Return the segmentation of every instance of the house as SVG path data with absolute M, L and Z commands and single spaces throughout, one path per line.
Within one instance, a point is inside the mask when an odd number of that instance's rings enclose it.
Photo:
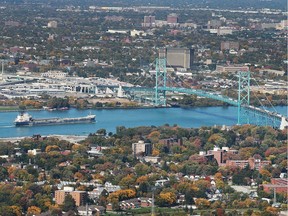
M 135 198 L 133 199 L 125 200 L 120 203 L 119 204 L 121 209 L 132 209 L 141 207 L 141 199 L 139 198 Z
M 41 149 L 35 149 L 31 150 L 27 150 L 29 151 L 27 153 L 34 156 L 38 155 L 42 153 Z
M 149 156 L 145 156 L 144 159 L 145 162 L 158 163 L 160 162 L 161 158 L 159 157 Z
M 95 147 L 91 147 L 91 150 L 87 151 L 87 153 L 91 156 L 103 156 L 103 153 L 101 151 L 101 147 L 99 146 Z
M 105 215 L 106 211 L 105 207 L 101 206 L 91 205 L 88 205 L 84 206 L 80 206 L 77 208 L 78 212 L 78 215 L 89 216 L 98 216 Z
M 141 198 L 141 207 L 151 207 L 152 203 L 152 199 L 150 198 Z

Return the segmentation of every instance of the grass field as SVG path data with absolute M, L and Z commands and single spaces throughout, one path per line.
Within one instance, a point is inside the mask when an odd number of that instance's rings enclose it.
M 0 111 L 3 111 L 1 112 L 6 111 L 18 111 L 19 109 L 19 107 L 17 106 L 0 106 Z

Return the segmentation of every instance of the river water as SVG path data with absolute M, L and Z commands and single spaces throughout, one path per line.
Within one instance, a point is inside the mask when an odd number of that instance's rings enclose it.
M 194 128 L 203 126 L 224 125 L 233 125 L 237 123 L 237 107 L 233 107 L 200 107 L 183 109 L 185 108 L 162 108 L 140 109 L 112 109 L 90 110 L 82 110 L 72 109 L 65 111 L 29 111 L 29 114 L 36 118 L 60 117 L 64 118 L 71 117 L 80 117 L 85 116 L 91 113 L 96 115 L 96 123 L 91 123 L 60 125 L 30 126 L 22 127 L 15 127 L 13 123 L 14 120 L 18 114 L 17 112 L 0 112 L 0 137 L 17 137 L 32 136 L 33 134 L 50 135 L 54 134 L 61 135 L 87 135 L 96 132 L 98 129 L 105 128 L 107 132 L 111 132 L 115 133 L 117 126 L 133 127 L 140 126 L 160 126 L 166 124 L 172 125 L 176 124 L 185 128 Z M 277 106 L 276 111 L 287 116 L 287 106 Z

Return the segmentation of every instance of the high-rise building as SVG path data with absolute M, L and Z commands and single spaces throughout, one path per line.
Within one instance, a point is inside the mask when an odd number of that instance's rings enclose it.
M 155 16 L 144 16 L 144 22 L 142 24 L 143 27 L 151 27 L 155 26 Z
M 138 143 L 133 143 L 132 146 L 133 155 L 136 157 L 138 155 L 140 155 L 147 156 L 152 154 L 152 144 L 150 143 L 146 143 L 143 141 L 138 141 Z
M 177 67 L 181 68 L 190 69 L 192 66 L 194 58 L 194 49 L 186 48 L 167 48 L 163 50 L 160 50 L 159 53 L 159 57 L 166 57 L 167 61 L 167 66 Z
M 167 17 L 167 23 L 170 24 L 174 24 L 178 23 L 178 18 L 177 14 L 173 13 L 171 15 L 170 13 Z

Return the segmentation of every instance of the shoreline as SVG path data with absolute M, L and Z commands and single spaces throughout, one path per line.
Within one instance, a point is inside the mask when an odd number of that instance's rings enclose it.
M 92 108 L 78 109 L 74 107 L 69 108 L 71 109 L 84 110 L 99 110 L 104 109 L 102 110 L 109 109 L 145 109 L 162 108 L 172 108 L 170 107 L 162 107 L 146 106 L 141 106 L 137 107 L 106 107 Z M 47 110 L 42 108 L 40 109 L 30 109 L 22 110 L 10 109 L 4 110 L 6 109 L 0 109 L 0 112 L 18 112 L 25 111 L 23 112 L 34 111 L 45 111 L 45 110 L 50 112 L 57 111 L 68 111 L 66 110 L 57 109 L 55 110 Z
M 234 106 L 229 104 L 227 105 L 204 105 L 192 106 L 180 105 L 174 106 L 172 105 L 164 107 L 150 106 L 144 106 L 118 107 L 97 107 L 91 108 L 91 107 L 83 109 L 77 109 L 76 107 L 72 107 L 69 109 L 86 110 L 97 110 L 121 109 L 150 109 L 169 108 L 185 108 L 183 109 L 192 108 L 213 107 L 225 107 Z M 1 109 L 0 107 L 0 113 L 3 112 L 18 112 L 25 111 L 23 112 L 34 111 L 45 111 L 45 110 L 50 112 L 57 111 L 68 111 L 66 110 L 57 109 L 55 110 L 48 110 L 43 108 L 39 109 L 37 109 L 29 108 L 25 110 L 14 109 Z M 274 105 L 277 106 L 283 107 L 288 106 L 288 105 Z M 268 107 L 273 107 L 271 106 L 265 106 Z M 3 108 L 3 106 L 1 107 Z
M 67 141 L 76 143 L 80 141 L 84 140 L 89 136 L 87 135 L 68 135 L 62 134 L 64 135 L 53 134 L 49 134 L 51 135 L 40 136 L 43 137 L 52 137 L 57 138 L 61 140 L 65 140 Z M 27 138 L 33 138 L 33 136 L 26 136 L 24 137 L 6 137 L 0 138 L 0 142 L 10 142 L 15 143 Z

